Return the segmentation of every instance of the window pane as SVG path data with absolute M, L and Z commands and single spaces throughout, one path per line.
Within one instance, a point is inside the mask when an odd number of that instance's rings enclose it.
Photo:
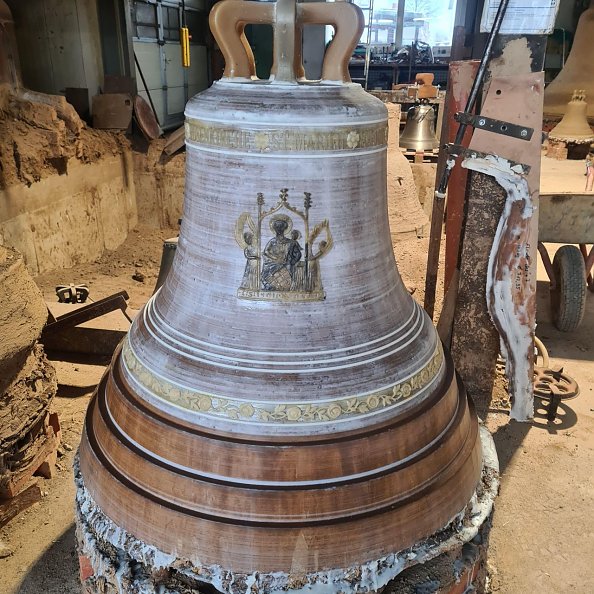
M 163 19 L 164 39 L 176 41 L 180 39 L 179 30 L 179 13 L 177 8 L 163 7 Z
M 157 19 L 156 6 L 148 4 L 139 0 L 135 0 L 133 6 L 133 17 L 136 33 L 136 37 L 143 38 L 158 39 Z
M 173 41 L 178 41 L 180 38 L 179 30 L 177 29 L 165 29 L 164 32 L 164 37 L 166 40 Z
M 140 26 L 136 26 L 136 36 L 140 38 L 144 38 L 157 39 L 158 37 L 156 28 L 150 27 Z
M 374 0 L 373 14 L 371 14 L 369 0 L 354 0 L 354 3 L 363 9 L 366 25 L 372 20 L 370 43 L 374 46 L 394 46 L 390 49 L 399 49 L 396 38 L 398 6 L 400 2 L 404 2 L 404 16 L 402 45 L 409 45 L 416 40 L 432 46 L 451 44 L 457 2 L 453 0 Z M 367 43 L 368 27 L 366 27 L 359 43 Z
M 179 13 L 177 9 L 173 8 L 167 8 L 167 12 L 169 17 L 169 28 L 179 28 Z
M 151 24 L 156 25 L 157 21 L 156 14 L 156 7 L 153 5 L 146 4 L 137 0 L 136 0 L 134 4 L 134 19 L 136 23 L 141 23 L 147 25 Z

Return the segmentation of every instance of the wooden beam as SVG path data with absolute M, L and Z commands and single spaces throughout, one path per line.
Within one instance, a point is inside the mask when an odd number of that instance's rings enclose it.
M 446 95 L 442 108 L 443 116 L 440 136 L 442 144 L 454 141 L 459 127 L 454 119 L 455 114 L 465 109 L 471 87 L 479 66 L 479 61 L 450 63 Z M 436 191 L 432 208 L 430 233 L 425 286 L 424 307 L 429 316 L 433 319 L 436 296 L 445 206 L 445 196 Z M 451 171 L 448 189 L 448 213 L 450 209 L 450 198 L 452 202 L 452 212 L 459 213 L 458 233 L 455 239 L 456 253 L 454 257 L 450 256 L 450 266 L 446 268 L 446 276 L 445 289 L 446 293 L 454 270 L 457 265 L 460 228 L 462 224 L 461 220 L 465 195 L 467 172 L 460 167 L 460 159 L 457 159 L 457 165 Z M 438 188 L 449 159 L 447 154 L 443 149 L 439 156 L 436 174 L 436 188 Z M 473 130 L 469 127 L 462 142 L 467 147 Z
M 504 227 L 510 223 L 502 218 L 509 195 L 495 177 L 477 169 L 470 174 L 465 223 L 463 227 L 459 293 L 452 339 L 452 353 L 456 366 L 482 414 L 487 411 L 491 398 L 496 360 L 500 350 L 500 338 L 487 305 L 486 287 L 500 281 L 505 268 L 514 279 L 509 295 L 514 304 L 505 314 L 507 329 L 501 337 L 511 345 L 509 331 L 521 333 L 520 345 L 506 353 L 516 369 L 522 368 L 521 373 L 512 371 L 509 378 L 512 399 L 523 402 L 523 412 L 519 414 L 516 401 L 513 418 L 527 420 L 531 399 L 531 382 L 528 378 L 533 360 L 529 358 L 535 323 L 536 258 L 538 227 L 537 215 L 530 214 L 519 238 L 514 241 L 508 233 L 498 234 L 504 244 L 493 247 L 500 223 Z M 501 36 L 490 65 L 490 84 L 485 93 L 486 100 L 480 114 L 534 128 L 534 134 L 531 142 L 481 130 L 476 130 L 469 148 L 490 153 L 531 166 L 528 182 L 533 212 L 537 213 L 540 163 L 540 133 L 542 117 L 542 71 L 546 36 Z M 519 277 L 509 268 L 513 261 L 524 268 L 524 274 Z M 517 210 L 519 204 L 509 206 Z M 488 279 L 488 271 L 495 273 Z M 497 326 L 502 330 L 500 319 Z
M 457 166 L 452 171 L 448 187 L 447 202 L 444 285 L 444 291 L 447 292 L 454 273 L 457 268 L 460 249 L 460 238 L 464 214 L 467 180 L 467 170 L 459 166 L 462 159 L 457 159 Z M 479 60 L 450 62 L 450 76 L 446 98 L 448 105 L 447 115 L 448 121 L 447 132 L 442 138 L 448 142 L 454 142 L 458 126 L 454 119 L 456 113 L 464 111 L 472 85 L 479 66 Z M 469 144 L 472 136 L 472 128 L 468 127 L 462 143 L 466 148 Z M 437 172 L 437 180 L 441 179 L 441 172 Z

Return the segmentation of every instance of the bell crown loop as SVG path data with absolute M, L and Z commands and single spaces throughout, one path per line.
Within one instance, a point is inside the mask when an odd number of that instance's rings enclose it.
M 363 13 L 358 6 L 344 1 L 301 3 L 296 0 L 278 0 L 274 2 L 261 2 L 246 0 L 222 0 L 212 8 L 209 19 L 210 28 L 225 60 L 224 79 L 230 80 L 237 79 L 244 83 L 246 79 L 257 81 L 254 55 L 245 34 L 245 26 L 249 24 L 270 24 L 273 28 L 273 63 L 269 82 L 292 83 L 306 82 L 302 59 L 302 40 L 303 26 L 307 24 L 328 25 L 334 27 L 335 35 L 325 52 L 322 70 L 322 80 L 349 84 L 351 80 L 348 70 L 348 63 L 364 29 L 365 23 Z

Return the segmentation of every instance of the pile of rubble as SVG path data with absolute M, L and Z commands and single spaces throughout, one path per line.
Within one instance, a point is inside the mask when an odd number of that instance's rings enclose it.
M 50 479 L 54 468 L 60 437 L 60 430 L 57 415 L 50 413 L 50 407 L 57 390 L 55 370 L 45 357 L 43 347 L 38 341 L 47 318 L 47 308 L 40 292 L 25 267 L 21 255 L 13 249 L 0 246 L 0 358 L 0 528 L 21 511 L 41 499 L 41 490 L 33 476 L 37 474 Z
M 7 84 L 0 86 L 0 190 L 18 184 L 30 185 L 49 175 L 67 174 L 70 159 L 76 159 L 84 163 L 96 162 L 104 156 L 121 154 L 123 144 L 129 144 L 123 133 L 116 133 L 88 128 L 73 108 L 63 96 L 48 95 L 23 89 L 17 90 Z

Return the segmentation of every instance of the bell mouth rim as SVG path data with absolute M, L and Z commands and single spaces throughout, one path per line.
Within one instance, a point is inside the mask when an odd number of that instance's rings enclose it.
M 329 594 L 336 591 L 334 581 L 322 579 L 330 574 L 344 576 L 368 575 L 364 570 L 376 569 L 376 584 L 385 585 L 407 568 L 425 563 L 442 554 L 474 539 L 491 516 L 500 484 L 498 459 L 493 438 L 484 425 L 479 425 L 477 438 L 480 446 L 481 457 L 479 477 L 473 493 L 457 513 L 452 513 L 440 529 L 422 538 L 409 547 L 392 550 L 379 559 L 375 557 L 333 570 L 308 571 L 302 577 L 308 582 L 318 586 L 328 585 L 328 589 L 322 589 L 321 594 Z M 87 487 L 78 455 L 75 462 L 76 504 L 77 525 L 81 528 L 78 533 L 83 542 L 91 535 L 94 543 L 97 536 L 103 542 L 115 544 L 136 561 L 150 566 L 155 559 L 165 556 L 174 564 L 176 555 L 167 554 L 154 545 L 144 542 L 110 518 L 96 501 Z M 273 575 L 283 581 L 268 591 L 272 594 L 302 594 L 307 588 L 287 588 L 291 574 L 284 572 L 272 574 L 265 571 L 252 574 L 263 583 Z M 204 583 L 214 583 L 216 576 L 220 574 L 221 566 L 213 566 L 195 559 L 193 565 L 200 571 L 196 574 Z M 357 592 L 353 583 L 344 579 L 345 592 Z M 248 577 L 245 572 L 233 572 L 235 580 Z M 231 592 L 226 587 L 220 592 Z M 117 543 L 111 540 L 117 534 Z

